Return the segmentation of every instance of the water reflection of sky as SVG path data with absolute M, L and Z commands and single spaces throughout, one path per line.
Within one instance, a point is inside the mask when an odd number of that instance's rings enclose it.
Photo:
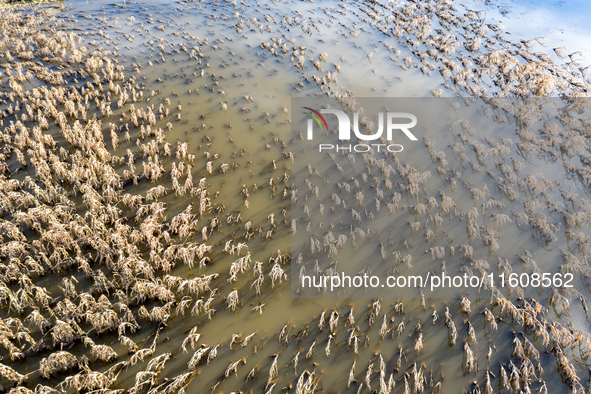
M 591 28 L 586 21 L 586 16 L 591 14 L 591 3 L 586 0 L 541 0 L 537 1 L 527 0 L 466 0 L 453 2 L 460 13 L 466 12 L 464 8 L 480 11 L 486 10 L 485 23 L 490 24 L 502 24 L 506 29 L 505 33 L 508 39 L 516 43 L 522 40 L 531 40 L 538 37 L 548 37 L 543 44 L 535 42 L 531 50 L 538 52 L 544 52 L 551 56 L 558 65 L 570 61 L 568 57 L 561 59 L 554 53 L 553 48 L 566 46 L 568 54 L 579 51 L 584 55 L 576 67 L 587 67 L 591 59 Z M 75 13 L 96 10 L 113 10 L 126 16 L 124 9 L 145 8 L 151 11 L 155 12 L 154 17 L 170 16 L 174 20 L 180 18 L 173 16 L 176 11 L 186 7 L 182 2 L 172 3 L 161 0 L 124 1 L 117 0 L 112 3 L 82 0 L 68 0 L 67 4 L 73 6 Z M 323 7 L 330 6 L 333 1 L 322 1 L 314 3 L 314 7 Z M 139 56 L 137 45 L 129 45 L 134 56 Z M 408 90 L 398 85 L 398 91 L 417 91 L 416 86 L 412 86 Z M 120 24 L 124 31 L 129 29 L 123 19 Z M 203 7 L 221 7 L 213 4 L 202 3 Z M 434 86 L 425 86 L 424 93 L 427 94 Z M 417 78 L 414 84 L 424 79 Z
M 567 46 L 569 53 L 582 51 L 585 56 L 585 66 L 591 59 L 591 28 L 587 20 L 591 12 L 591 2 L 586 0 L 485 0 L 472 0 L 461 3 L 472 9 L 478 10 L 482 9 L 486 10 L 486 19 L 488 23 L 501 21 L 510 33 L 513 40 L 530 39 L 541 36 L 547 36 L 548 38 L 545 43 L 546 50 L 557 59 L 552 52 L 552 48 L 563 46 Z M 539 45 L 533 50 L 541 50 Z

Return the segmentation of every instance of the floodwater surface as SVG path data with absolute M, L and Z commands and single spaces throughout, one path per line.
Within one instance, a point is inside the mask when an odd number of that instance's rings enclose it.
M 1 177 L 0 380 L 3 392 L 262 393 L 583 392 L 588 389 L 589 323 L 587 316 L 590 201 L 588 91 L 584 54 L 576 48 L 548 47 L 540 32 L 516 40 L 479 8 L 443 0 L 423 2 L 182 1 L 164 4 L 158 1 L 113 3 L 69 2 L 3 8 L 0 52 L 2 173 Z M 352 110 L 358 100 L 375 123 L 371 104 L 389 97 L 413 97 L 439 113 L 400 154 L 321 154 L 298 135 L 306 121 L 300 103 Z M 521 288 L 422 297 L 417 288 L 401 293 L 356 293 L 333 298 L 317 292 L 310 298 L 297 293 L 302 266 L 310 273 L 360 272 L 375 262 L 372 272 L 385 275 L 413 269 L 425 272 L 476 273 L 573 273 L 575 287 Z M 319 256 L 297 261 L 296 247 L 310 248 L 310 238 L 320 242 Z M 343 233 L 340 262 L 327 253 Z M 333 126 L 320 135 L 320 141 L 334 141 Z

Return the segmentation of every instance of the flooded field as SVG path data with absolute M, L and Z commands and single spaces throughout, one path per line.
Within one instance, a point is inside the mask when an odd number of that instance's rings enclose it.
M 310 393 L 537 392 L 582 393 L 589 390 L 589 321 L 587 313 L 591 209 L 587 62 L 578 48 L 547 46 L 543 35 L 513 39 L 504 26 L 477 7 L 444 0 L 419 2 L 298 1 L 72 2 L 1 6 L 0 20 L 0 393 Z M 387 106 L 380 98 L 416 97 L 405 105 L 435 105 L 442 121 L 425 127 L 401 153 L 319 154 L 298 134 L 306 129 L 302 106 L 351 110 L 374 103 Z M 422 272 L 525 273 L 573 274 L 573 288 L 555 282 L 544 288 L 484 289 L 483 293 L 423 294 L 416 288 L 404 293 L 299 294 L 299 275 L 367 270 L 368 261 L 377 262 L 372 272 L 385 275 L 413 268 Z M 319 257 L 300 254 L 293 246 L 309 248 L 313 238 Z M 330 144 L 336 130 L 329 126 L 319 138 Z M 365 124 L 376 119 L 368 109 Z

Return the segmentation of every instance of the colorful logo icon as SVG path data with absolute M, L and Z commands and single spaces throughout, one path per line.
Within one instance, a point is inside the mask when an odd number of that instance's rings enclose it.
M 327 131 L 328 129 L 327 123 L 322 115 L 317 111 L 311 108 L 307 107 L 302 107 L 312 112 L 304 112 L 304 114 L 306 114 L 312 117 L 317 123 L 320 126 L 321 130 L 325 130 L 324 129 L 322 124 L 323 123 Z M 321 122 L 320 120 L 322 120 L 322 123 Z

